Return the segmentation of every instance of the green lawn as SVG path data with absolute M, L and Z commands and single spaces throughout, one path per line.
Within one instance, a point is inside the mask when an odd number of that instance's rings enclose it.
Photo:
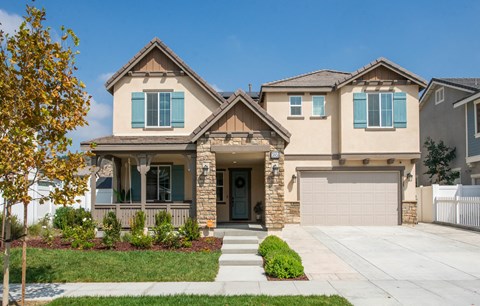
M 194 295 L 174 295 L 176 296 L 156 297 L 93 297 L 71 298 L 63 298 L 57 299 L 48 304 L 50 306 L 79 305 L 90 305 L 100 306 L 104 305 L 108 306 L 139 305 L 177 305 L 181 306 L 190 305 L 207 305 L 211 306 L 220 305 L 224 306 L 245 305 L 260 305 L 264 306 L 271 305 L 287 305 L 291 306 L 298 305 L 351 305 L 347 300 L 339 296 L 271 296 L 216 296 Z
M 27 283 L 73 282 L 132 282 L 155 281 L 213 281 L 218 271 L 218 259 L 221 252 L 196 252 L 188 253 L 169 251 L 130 251 L 126 252 L 114 251 L 86 251 L 39 249 L 27 249 Z M 10 282 L 15 283 L 21 283 L 21 249 L 16 248 L 12 250 L 10 270 Z M 1 261 L 3 266 L 3 257 Z

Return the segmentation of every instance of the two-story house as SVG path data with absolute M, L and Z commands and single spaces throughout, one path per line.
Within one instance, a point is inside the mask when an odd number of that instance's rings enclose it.
M 476 139 L 474 135 L 475 115 L 474 104 L 468 105 L 464 107 L 460 107 L 463 103 L 456 104 L 454 108 L 454 103 L 460 100 L 467 98 L 480 91 L 480 78 L 433 78 L 429 83 L 427 87 L 420 97 L 420 142 L 422 155 L 420 160 L 417 163 L 417 185 L 429 186 L 432 182 L 428 175 L 425 174 L 427 170 L 423 163 L 428 153 L 423 145 L 428 136 L 437 142 L 442 141 L 448 146 L 456 149 L 456 157 L 450 165 L 453 171 L 457 171 L 460 175 L 455 183 L 467 185 L 475 184 L 476 180 L 473 165 L 469 158 L 480 154 L 480 152 L 475 152 L 474 143 Z M 467 118 L 470 118 L 471 124 L 471 135 L 468 135 Z M 470 152 L 468 152 L 468 141 L 472 142 Z
M 115 210 L 126 226 L 135 211 L 142 210 L 147 213 L 149 226 L 153 224 L 153 215 L 160 210 L 171 211 L 175 225 L 181 224 L 186 216 L 196 217 L 201 225 L 215 227 L 222 222 L 256 222 L 257 203 L 262 202 L 261 223 L 270 231 L 281 230 L 286 223 L 300 223 L 306 225 L 394 225 L 415 221 L 415 161 L 420 158 L 418 94 L 427 84 L 418 76 L 385 59 L 381 58 L 352 73 L 323 70 L 264 84 L 259 94 L 240 91 L 230 94 L 219 94 L 190 68 L 161 41 L 155 38 L 106 82 L 107 90 L 113 94 L 113 135 L 83 142 L 82 148 L 87 149 L 94 143 L 95 163 L 102 158 L 112 159 L 114 166 L 113 187 L 122 195 L 116 203 L 97 203 L 92 197 L 92 209 L 96 219 L 101 219 L 108 210 Z

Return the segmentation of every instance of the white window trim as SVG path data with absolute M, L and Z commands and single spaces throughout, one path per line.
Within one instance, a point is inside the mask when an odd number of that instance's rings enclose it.
M 326 104 L 326 96 L 324 95 L 316 95 L 312 96 L 312 117 L 324 117 L 326 116 L 326 112 L 325 108 Z M 314 114 L 314 98 L 316 97 L 323 97 L 323 114 L 319 115 Z
M 298 95 L 291 95 L 293 96 L 289 96 L 289 115 L 293 117 L 302 117 L 303 115 L 303 97 Z M 291 98 L 293 98 L 296 97 L 300 98 L 300 105 L 293 105 L 293 107 L 299 107 L 300 109 L 300 114 L 298 115 L 293 115 L 291 111 L 292 109 L 292 104 Z
M 172 202 L 172 182 L 172 165 L 168 164 L 153 164 L 155 165 L 150 165 L 150 168 L 156 167 L 155 168 L 163 167 L 167 167 L 170 169 L 169 173 L 170 189 L 169 196 L 169 200 L 163 202 Z M 158 174 L 159 176 L 159 171 L 157 171 L 157 200 L 155 201 L 159 201 L 159 192 L 158 194 L 159 186 L 159 179 Z M 147 200 L 147 202 L 151 202 L 153 200 Z
M 154 91 L 156 92 L 144 92 L 145 110 L 145 114 L 144 118 L 145 122 L 145 128 L 148 129 L 165 129 L 172 128 L 172 92 L 158 91 Z M 157 94 L 158 119 L 157 124 L 152 126 L 148 125 L 147 114 L 147 95 L 148 93 L 153 94 L 151 93 Z M 170 96 L 170 125 L 166 126 L 160 126 L 160 93 L 168 93 Z
M 477 105 L 480 104 L 480 100 L 478 100 L 474 102 L 474 128 L 475 134 L 474 132 L 475 138 L 479 138 L 480 136 L 480 131 L 477 130 L 478 125 L 477 124 Z M 467 142 L 468 144 L 468 141 Z
M 225 171 L 216 171 L 216 175 L 221 174 L 223 178 L 223 185 L 220 185 L 216 184 L 216 188 L 221 187 L 223 188 L 222 199 L 220 200 L 216 200 L 217 203 L 221 203 L 225 202 Z
M 444 91 L 444 87 L 442 85 L 442 87 L 436 90 L 435 93 L 435 103 L 436 105 L 442 103 L 445 99 Z M 442 99 L 441 100 L 437 100 L 437 96 L 441 91 L 442 97 Z
M 367 128 L 370 129 L 387 129 L 394 128 L 394 107 L 393 92 L 367 92 L 367 101 L 366 105 L 367 121 Z M 379 96 L 379 122 L 380 126 L 370 126 L 369 123 L 369 115 L 368 104 L 369 106 L 368 100 L 369 94 L 378 94 Z M 381 125 L 382 119 L 381 98 L 381 94 L 390 94 L 392 97 L 392 111 L 391 109 L 392 117 L 392 122 L 391 126 L 383 126 Z

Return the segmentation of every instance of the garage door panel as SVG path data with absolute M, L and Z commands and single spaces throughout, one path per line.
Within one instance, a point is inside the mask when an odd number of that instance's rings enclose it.
M 399 183 L 398 172 L 306 172 L 301 175 L 300 189 L 301 197 L 301 223 L 306 225 L 398 225 L 398 193 Z

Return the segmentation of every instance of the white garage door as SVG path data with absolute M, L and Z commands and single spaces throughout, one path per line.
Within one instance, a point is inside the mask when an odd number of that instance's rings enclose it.
M 302 225 L 398 225 L 398 212 L 399 172 L 309 172 L 301 172 L 300 188 L 301 220 Z

